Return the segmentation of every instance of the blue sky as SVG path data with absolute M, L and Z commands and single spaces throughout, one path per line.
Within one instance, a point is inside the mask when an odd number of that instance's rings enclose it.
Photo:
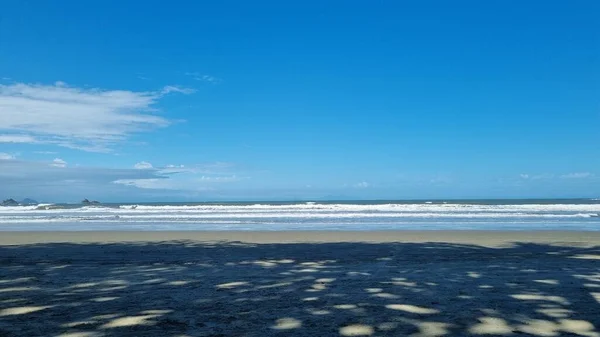
M 600 197 L 600 7 L 598 1 L 296 1 L 209 1 L 65 1 L 57 2 L 4 0 L 0 18 L 0 197 L 30 197 L 55 201 L 76 201 L 86 197 L 110 201 L 357 198 L 366 199 L 433 198 Z

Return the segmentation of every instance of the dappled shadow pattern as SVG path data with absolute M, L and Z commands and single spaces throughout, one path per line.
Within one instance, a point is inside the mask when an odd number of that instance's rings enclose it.
M 269 335 L 304 336 L 496 336 L 512 335 L 600 337 L 600 249 L 520 243 L 501 248 L 489 248 L 471 245 L 424 243 L 371 244 L 367 243 L 248 244 L 235 242 L 206 243 L 192 242 L 88 244 L 44 244 L 0 247 L 0 336 L 260 336 Z

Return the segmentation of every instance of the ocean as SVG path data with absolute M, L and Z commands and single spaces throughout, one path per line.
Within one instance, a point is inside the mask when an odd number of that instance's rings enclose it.
M 90 205 L 70 204 L 44 204 L 29 206 L 0 207 L 0 231 L 64 231 L 119 230 L 135 231 L 196 230 L 274 231 L 279 230 L 349 230 L 357 231 L 382 230 L 600 230 L 600 199 L 531 199 L 527 200 L 454 200 L 408 201 L 399 200 L 369 201 L 272 202 L 176 203 L 135 203 Z

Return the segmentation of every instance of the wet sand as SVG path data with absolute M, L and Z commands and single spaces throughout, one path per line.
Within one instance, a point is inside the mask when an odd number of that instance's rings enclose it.
M 465 230 L 463 231 L 144 231 L 95 231 L 33 232 L 0 232 L 0 245 L 67 242 L 73 243 L 108 242 L 154 242 L 180 240 L 207 241 L 211 242 L 222 241 L 236 241 L 254 243 L 288 243 L 349 242 L 372 242 L 376 243 L 403 242 L 439 242 L 473 244 L 488 246 L 495 246 L 508 244 L 519 241 L 554 244 L 569 243 L 580 245 L 600 245 L 600 231 L 477 231 Z
M 600 232 L 555 232 L 399 231 L 388 232 L 0 232 L 0 336 L 381 336 L 600 336 Z

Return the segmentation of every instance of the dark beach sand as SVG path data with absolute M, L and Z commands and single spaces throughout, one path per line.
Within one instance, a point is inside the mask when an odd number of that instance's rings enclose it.
M 600 337 L 600 232 L 556 232 L 399 231 L 391 232 L 0 232 L 0 336 L 382 336 L 579 336 Z

